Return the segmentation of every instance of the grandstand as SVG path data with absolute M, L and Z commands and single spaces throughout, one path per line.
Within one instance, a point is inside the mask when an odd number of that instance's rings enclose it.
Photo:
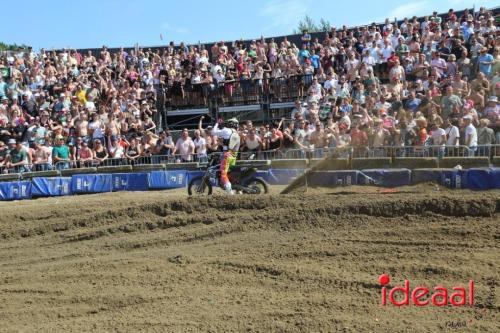
M 222 118 L 236 117 L 240 120 L 241 160 L 252 156 L 282 165 L 288 160 L 299 160 L 310 166 L 327 156 L 339 161 L 336 168 L 353 169 L 392 167 L 414 168 L 431 167 L 486 167 L 500 164 L 499 59 L 498 8 L 454 11 L 417 18 L 410 15 L 399 21 L 319 32 L 242 41 L 189 45 L 171 43 L 166 47 L 105 48 L 78 50 L 21 50 L 2 53 L 0 66 L 4 77 L 0 83 L 0 169 L 3 179 L 17 179 L 39 173 L 53 175 L 81 173 L 86 170 L 138 170 L 152 166 L 184 169 L 206 160 L 208 154 L 220 152 L 221 144 L 213 125 Z
M 293 102 L 298 97 L 297 85 L 302 79 L 301 75 L 296 75 L 292 77 L 277 95 L 274 91 L 259 91 L 254 82 L 246 93 L 250 96 L 245 100 L 242 92 L 231 101 L 222 98 L 220 89 L 206 102 L 186 99 L 178 103 L 172 101 L 167 94 L 167 101 L 164 106 L 164 119 L 168 122 L 171 129 L 175 128 L 190 127 L 197 125 L 197 116 L 209 113 L 218 119 L 219 112 L 224 117 L 236 116 L 243 119 L 248 119 L 259 122 L 273 120 L 279 120 L 283 116 L 288 117 L 293 107 Z M 285 40 L 300 47 L 302 35 L 295 34 L 283 36 L 265 37 L 266 42 L 272 39 L 279 45 Z M 162 52 L 167 48 L 164 46 L 140 46 L 124 48 L 108 48 L 111 53 L 138 49 L 147 50 L 153 52 Z M 343 26 L 342 30 L 356 32 L 359 28 L 375 26 L 379 30 L 383 29 L 384 23 L 372 23 L 364 26 L 350 27 Z M 186 46 L 206 50 L 211 55 L 212 47 L 219 42 L 213 42 Z M 324 40 L 325 34 L 341 30 L 332 28 L 331 32 L 314 32 L 310 33 L 312 39 Z M 85 54 L 90 51 L 95 56 L 99 55 L 101 48 L 93 48 L 89 49 L 78 49 L 80 53 Z M 241 41 L 226 42 L 227 45 L 239 44 L 249 47 L 253 40 L 239 40 Z M 495 18 L 500 12 L 500 7 L 490 8 L 491 13 Z M 179 50 L 181 46 L 170 41 L 169 47 Z M 466 10 L 460 10 L 454 12 L 457 17 L 462 17 Z M 442 13 L 437 15 L 444 21 L 449 13 Z M 400 26 L 405 22 L 401 19 L 391 23 Z M 424 17 L 417 17 L 417 22 L 423 22 Z M 410 12 L 407 17 L 412 17 Z M 274 84 L 269 81 L 270 86 Z

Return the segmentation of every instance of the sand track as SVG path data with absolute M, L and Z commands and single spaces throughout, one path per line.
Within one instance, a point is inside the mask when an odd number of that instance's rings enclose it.
M 500 192 L 437 192 L 424 188 L 404 188 L 398 193 L 382 194 L 378 188 L 354 188 L 349 190 L 311 189 L 306 193 L 259 197 L 245 196 L 186 199 L 184 192 L 115 193 L 0 204 L 0 331 L 111 331 L 298 332 L 430 332 L 445 330 L 450 322 L 465 319 L 467 326 L 460 331 L 500 331 L 498 295 L 492 305 L 486 300 L 491 293 L 487 281 L 499 281 Z M 466 284 L 472 277 L 476 282 L 476 308 L 451 308 L 381 307 L 378 274 L 389 272 L 396 286 L 408 278 L 414 283 L 428 286 Z

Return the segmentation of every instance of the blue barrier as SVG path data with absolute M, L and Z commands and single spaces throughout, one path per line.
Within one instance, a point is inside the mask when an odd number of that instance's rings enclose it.
M 202 171 L 197 170 L 195 171 L 188 171 L 187 174 L 187 183 L 188 183 L 194 178 L 201 176 L 203 176 L 204 172 Z
M 268 184 L 273 185 L 285 185 L 289 184 L 297 177 L 303 174 L 306 171 L 302 169 L 269 169 L 267 174 L 261 173 L 260 175 Z
M 112 174 L 78 174 L 72 176 L 71 185 L 71 189 L 73 193 L 91 193 L 112 192 Z
M 492 187 L 490 188 L 496 189 L 500 189 L 500 168 L 498 167 L 492 167 L 491 169 L 490 167 L 491 173 L 491 177 Z
M 149 179 L 149 189 L 160 189 L 181 188 L 186 186 L 186 182 L 188 174 L 187 170 L 173 170 L 169 171 L 151 171 Z
M 307 181 L 308 185 L 313 186 L 347 186 L 354 185 L 358 184 L 358 180 L 359 170 L 337 170 L 335 171 L 316 171 L 311 173 L 307 175 Z
M 376 185 L 386 187 L 396 187 L 401 186 L 410 185 L 411 181 L 411 171 L 408 169 L 364 169 L 359 172 L 358 180 L 358 184 L 363 185 Z
M 467 178 L 468 170 L 452 169 L 441 169 L 441 185 L 445 186 L 449 188 L 462 189 L 468 188 L 468 176 Z
M 12 182 L 0 182 L 0 201 L 30 199 L 31 197 L 31 191 L 32 185 L 30 181 L 16 181 Z
M 70 177 L 46 177 L 34 178 L 30 181 L 0 182 L 0 200 L 11 200 L 28 199 L 32 197 L 46 197 L 85 193 L 94 193 L 116 191 L 145 191 L 149 189 L 164 189 L 185 187 L 187 182 L 194 177 L 203 175 L 203 171 L 170 170 L 172 171 L 153 171 L 149 173 L 93 174 L 74 175 Z M 383 169 L 347 170 L 316 171 L 309 174 L 307 180 L 310 186 L 347 186 L 355 184 L 364 184 L 394 187 L 425 182 L 436 181 L 445 186 L 452 188 L 469 188 L 475 190 L 500 189 L 500 168 L 475 168 L 467 170 L 447 169 L 415 169 L 411 171 L 407 169 Z M 297 176 L 301 175 L 306 171 L 302 169 L 270 169 L 258 171 L 256 175 L 272 185 L 290 184 Z M 217 186 L 218 179 L 213 185 Z
M 118 173 L 116 174 L 112 174 L 112 182 L 113 186 L 112 191 L 147 191 L 149 188 L 149 179 L 150 175 L 147 173 Z
M 58 196 L 71 195 L 71 177 L 36 177 L 31 180 L 32 186 L 31 192 L 33 197 L 43 197 Z
M 467 188 L 474 190 L 479 190 L 500 189 L 500 168 L 472 168 L 467 170 Z
M 431 182 L 440 183 L 441 179 L 442 170 L 440 169 L 423 168 L 421 169 L 415 169 L 411 171 L 412 175 L 412 184 L 416 184 L 420 183 Z

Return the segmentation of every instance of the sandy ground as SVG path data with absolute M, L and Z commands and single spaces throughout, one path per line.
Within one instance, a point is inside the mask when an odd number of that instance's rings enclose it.
M 332 189 L 300 189 L 289 195 L 279 195 L 280 187 L 272 187 L 272 195 L 199 198 L 187 198 L 184 190 L 132 193 L 125 192 L 0 203 L 0 332 L 65 332 L 69 331 L 238 332 L 500 332 L 499 297 L 494 290 L 499 280 L 500 192 L 448 191 L 430 184 L 393 190 L 368 187 L 356 187 Z M 441 284 L 448 288 L 475 279 L 475 307 L 408 307 L 381 306 L 381 289 L 377 277 L 384 272 L 391 275 L 390 287 L 402 285 L 405 278 L 410 279 L 412 286 L 423 285 L 431 287 Z

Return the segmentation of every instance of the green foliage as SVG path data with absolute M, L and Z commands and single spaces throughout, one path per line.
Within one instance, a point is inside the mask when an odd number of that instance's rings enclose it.
M 319 24 L 319 31 L 330 31 L 331 27 L 332 27 L 329 21 L 324 19 L 325 18 L 321 18 Z
M 329 31 L 331 27 L 331 25 L 329 21 L 322 18 L 320 19 L 319 23 L 316 23 L 310 16 L 306 15 L 305 15 L 303 19 L 299 21 L 297 28 L 292 32 L 295 34 L 301 34 L 304 30 L 308 30 L 310 32 L 314 32 Z
M 14 51 L 20 49 L 18 48 L 26 49 L 30 46 L 23 44 L 19 45 L 15 44 L 6 44 L 2 42 L 0 42 L 0 51 L 6 51 L 6 50 L 10 51 Z

